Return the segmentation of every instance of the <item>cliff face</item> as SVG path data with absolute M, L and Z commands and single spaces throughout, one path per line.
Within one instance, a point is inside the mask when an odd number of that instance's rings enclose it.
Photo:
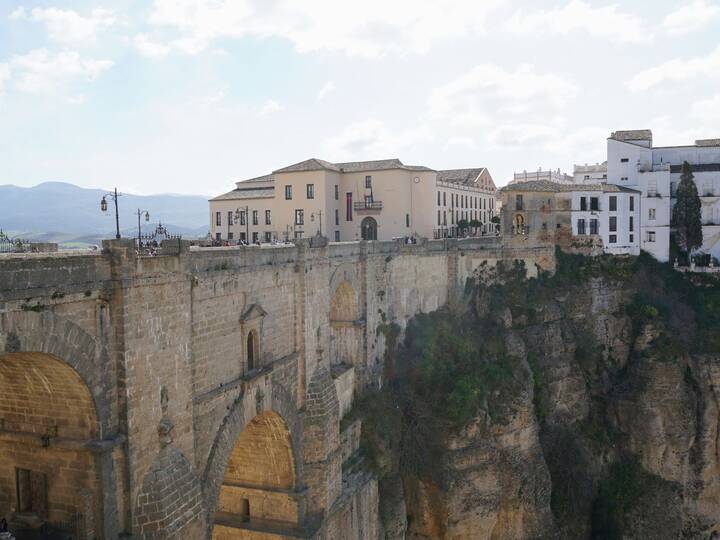
M 392 388 L 404 418 L 404 435 L 393 450 L 400 453 L 399 473 L 387 475 L 381 486 L 381 502 L 387 538 L 505 539 L 556 538 L 720 538 L 720 357 L 698 317 L 702 315 L 684 292 L 677 292 L 646 268 L 627 266 L 620 272 L 601 269 L 566 281 L 560 278 L 529 286 L 509 279 L 491 287 L 477 287 L 471 311 L 464 316 L 489 329 L 449 352 L 421 335 L 425 361 L 403 375 L 420 380 Z M 471 414 L 426 426 L 422 436 L 427 440 L 441 432 L 437 461 L 425 471 L 402 466 L 404 442 L 414 427 L 406 418 L 420 416 L 416 402 L 441 400 L 442 395 L 421 385 L 432 361 L 455 365 L 455 353 L 469 350 L 464 359 L 488 355 L 490 366 L 511 366 L 486 389 L 462 393 L 462 399 L 477 398 Z M 404 357 L 407 365 L 414 366 L 413 327 L 409 327 Z M 483 336 L 503 342 L 494 357 L 483 348 Z M 457 385 L 474 380 L 467 371 L 458 372 Z M 450 405 L 458 401 L 457 387 L 452 387 L 446 398 Z M 442 415 L 442 405 L 431 406 L 431 414 Z M 718 286 L 705 284 L 708 299 Z M 496 372 L 480 372 L 486 379 Z M 435 360 L 426 359 L 428 349 Z

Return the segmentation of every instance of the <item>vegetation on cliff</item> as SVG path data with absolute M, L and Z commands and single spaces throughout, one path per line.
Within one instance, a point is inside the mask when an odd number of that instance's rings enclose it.
M 447 443 L 474 423 L 489 437 L 489 428 L 511 422 L 529 398 L 540 433 L 543 457 L 550 474 L 552 493 L 549 503 L 561 537 L 623 538 L 636 523 L 663 522 L 647 499 L 647 488 L 672 498 L 680 488 L 643 468 L 614 412 L 619 401 L 636 398 L 646 381 L 646 363 L 684 363 L 688 396 L 697 389 L 686 358 L 695 353 L 720 353 L 720 284 L 710 276 L 682 274 L 644 254 L 639 257 L 587 257 L 557 252 L 557 272 L 528 279 L 522 264 L 486 269 L 445 307 L 435 312 L 417 315 L 407 326 L 404 342 L 388 349 L 383 389 L 361 399 L 354 413 L 364 415 L 363 445 L 381 477 L 398 474 L 443 487 L 448 486 Z M 559 413 L 555 359 L 548 356 L 544 342 L 550 330 L 561 333 L 562 347 L 570 351 L 570 363 L 578 367 L 588 401 L 587 410 Z M 623 298 L 613 316 L 619 335 L 600 344 L 588 290 L 610 288 Z M 398 337 L 398 327 L 387 326 L 392 342 Z

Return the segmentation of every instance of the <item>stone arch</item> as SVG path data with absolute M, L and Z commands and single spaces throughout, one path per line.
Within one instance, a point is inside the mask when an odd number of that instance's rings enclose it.
M 261 388 L 241 394 L 233 404 L 221 425 L 209 454 L 206 467 L 202 477 L 203 496 L 208 514 L 207 520 L 208 532 L 212 529 L 214 522 L 214 514 L 218 507 L 221 489 L 227 468 L 240 437 L 253 420 L 264 413 L 272 413 L 281 419 L 286 427 L 290 442 L 294 476 L 294 489 L 301 489 L 297 479 L 302 478 L 302 460 L 300 451 L 301 435 L 301 424 L 294 398 L 281 384 L 271 384 L 269 396 L 264 395 Z
M 87 537 L 101 537 L 103 532 L 95 526 L 103 522 L 101 501 L 103 486 L 97 475 L 96 459 L 88 447 L 97 440 L 99 429 L 95 405 L 89 388 L 79 373 L 64 360 L 43 352 L 7 352 L 0 357 L 0 407 L 4 435 L 0 448 L 0 515 L 7 516 L 13 507 L 17 513 L 32 513 L 51 526 L 71 522 L 80 522 Z
M 113 383 L 109 371 L 111 367 L 107 350 L 98 344 L 95 339 L 73 322 L 49 312 L 25 312 L 0 313 L 0 353 L 3 352 L 2 346 L 4 341 L 4 352 L 32 352 L 45 353 L 63 361 L 76 372 L 90 391 L 93 399 L 98 423 L 98 437 L 102 438 L 112 432 L 111 401 Z
M 144 540 L 174 538 L 202 538 L 205 528 L 205 516 L 203 511 L 202 496 L 199 480 L 193 467 L 181 451 L 169 445 L 161 449 L 158 455 L 149 468 L 142 481 L 141 489 L 138 495 L 133 520 L 133 528 L 139 538 Z
M 360 319 L 358 305 L 357 294 L 351 283 L 345 280 L 341 282 L 335 291 L 332 297 L 330 307 L 330 322 L 353 322 Z

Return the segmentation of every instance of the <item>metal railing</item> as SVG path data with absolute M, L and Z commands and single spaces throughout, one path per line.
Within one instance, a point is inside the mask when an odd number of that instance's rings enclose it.
M 359 202 L 354 202 L 353 205 L 354 210 L 358 211 L 367 210 L 383 210 L 383 203 L 380 201 L 361 201 Z
M 146 255 L 156 255 L 164 240 L 181 240 L 183 236 L 171 234 L 160 222 L 157 227 L 152 232 L 141 235 L 136 239 L 136 248 L 139 254 Z
M 29 241 L 18 238 L 14 238 L 10 237 L 0 229 L 0 253 L 22 253 L 30 250 L 31 246 Z

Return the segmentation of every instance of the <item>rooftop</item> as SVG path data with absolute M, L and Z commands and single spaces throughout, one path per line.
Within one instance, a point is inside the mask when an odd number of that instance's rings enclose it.
M 480 175 L 486 168 L 481 167 L 479 168 L 453 169 L 449 170 L 443 170 L 437 171 L 437 179 L 441 181 L 455 183 L 459 183 L 467 185 L 475 182 Z
M 573 183 L 569 184 L 553 182 L 545 180 L 534 180 L 536 181 L 518 182 L 503 187 L 500 191 L 507 192 L 521 191 L 530 192 L 565 192 L 584 191 L 619 192 L 626 192 L 639 193 L 639 191 L 614 184 L 607 183 L 585 184 L 577 184 Z
M 652 131 L 649 129 L 642 129 L 640 130 L 622 130 L 616 131 L 611 134 L 610 138 L 620 141 L 641 141 L 648 140 L 652 143 Z

